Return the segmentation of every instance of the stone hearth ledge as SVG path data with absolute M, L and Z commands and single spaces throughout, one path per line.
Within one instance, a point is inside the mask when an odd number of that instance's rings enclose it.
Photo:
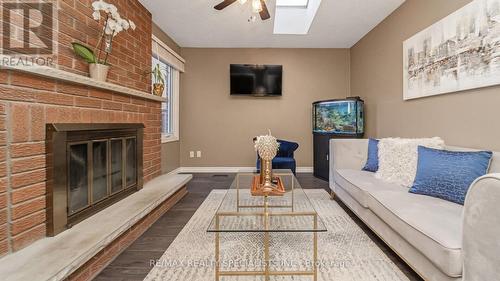
M 160 102 L 165 102 L 167 98 L 156 96 L 150 93 L 137 90 L 107 82 L 103 82 L 97 81 L 88 77 L 58 69 L 46 66 L 9 66 L 4 63 L 4 59 L 8 60 L 9 57 L 4 55 L 0 55 L 0 69 L 3 69 L 23 72 L 56 80 L 68 82 L 111 91 L 126 95 L 137 97 Z
M 26 248 L 0 259 L 0 274 L 2 281 L 47 280 L 55 281 L 63 280 L 93 257 L 123 233 L 134 225 L 191 180 L 193 175 L 187 174 L 180 174 L 170 175 L 166 174 L 158 177 L 145 184 L 143 189 L 114 204 L 54 237 L 47 237 L 39 240 Z

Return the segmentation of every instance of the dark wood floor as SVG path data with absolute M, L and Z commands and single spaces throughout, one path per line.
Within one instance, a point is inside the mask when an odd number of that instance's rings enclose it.
M 187 186 L 188 190 L 188 194 L 170 210 L 155 223 L 137 240 L 97 276 L 95 280 L 102 281 L 124 281 L 143 280 L 151 269 L 150 261 L 160 258 L 164 252 L 208 195 L 214 189 L 228 189 L 234 178 L 234 174 L 195 174 Z M 340 202 L 339 202 L 355 221 L 398 267 L 407 275 L 410 280 L 422 280 L 412 270 L 369 229 L 351 212 Z M 312 174 L 297 174 L 297 178 L 303 188 L 312 189 L 322 188 L 329 191 L 328 182 L 313 177 Z

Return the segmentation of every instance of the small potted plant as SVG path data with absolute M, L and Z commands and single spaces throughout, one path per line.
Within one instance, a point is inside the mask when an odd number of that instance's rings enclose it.
M 124 19 L 119 14 L 115 5 L 107 3 L 101 0 L 92 2 L 92 6 L 94 11 L 92 15 L 95 21 L 101 21 L 101 13 L 104 13 L 104 18 L 103 27 L 96 45 L 94 49 L 77 42 L 72 43 L 73 49 L 75 53 L 89 63 L 89 72 L 91 78 L 100 81 L 106 81 L 108 71 L 109 71 L 108 57 L 112 50 L 112 42 L 115 36 L 122 31 L 130 29 L 135 30 L 136 27 L 133 21 Z
M 164 72 L 162 70 L 160 66 L 160 64 L 156 64 L 151 73 L 152 73 L 153 83 L 153 94 L 157 96 L 162 96 L 165 86 Z

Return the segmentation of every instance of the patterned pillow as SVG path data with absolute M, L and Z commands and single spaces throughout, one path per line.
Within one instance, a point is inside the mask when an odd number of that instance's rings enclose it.
M 417 194 L 432 196 L 463 205 L 469 188 L 473 181 L 487 173 L 492 156 L 492 151 L 465 152 L 441 150 L 432 149 L 420 146 L 418 149 L 418 161 L 417 174 L 414 183 L 409 192 Z
M 379 140 L 370 138 L 369 140 L 368 147 L 368 152 L 367 161 L 365 165 L 362 170 L 371 172 L 375 172 L 377 171 L 379 167 L 378 152 L 378 146 Z
M 444 148 L 444 142 L 441 138 L 434 138 L 412 139 L 391 138 L 381 139 L 378 146 L 379 168 L 375 176 L 380 179 L 407 187 L 411 187 L 415 178 L 417 167 L 418 152 L 417 150 L 419 145 L 439 149 Z

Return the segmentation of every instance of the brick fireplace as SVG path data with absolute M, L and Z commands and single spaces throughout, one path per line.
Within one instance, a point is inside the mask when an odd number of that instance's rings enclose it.
M 53 152 L 46 149 L 46 124 L 74 123 L 97 124 L 108 123 L 143 124 L 144 128 L 142 172 L 144 184 L 160 174 L 161 116 L 161 103 L 157 101 L 126 94 L 34 75 L 12 70 L 0 70 L 0 256 L 17 251 L 46 236 L 47 236 L 47 186 L 51 184 L 47 176 L 51 171 L 47 164 Z M 151 68 L 151 14 L 136 0 L 131 1 L 109 1 L 117 6 L 124 17 L 132 19 L 138 25 L 136 30 L 121 34 L 116 39 L 110 61 L 111 67 L 108 82 L 113 83 L 144 92 L 150 92 L 150 76 L 143 73 Z M 95 43 L 98 32 L 97 25 L 91 17 L 91 0 L 59 1 L 58 19 L 59 23 L 57 63 L 59 69 L 83 75 L 87 75 L 87 65 L 74 55 L 70 48 L 70 43 L 76 41 L 91 45 Z

